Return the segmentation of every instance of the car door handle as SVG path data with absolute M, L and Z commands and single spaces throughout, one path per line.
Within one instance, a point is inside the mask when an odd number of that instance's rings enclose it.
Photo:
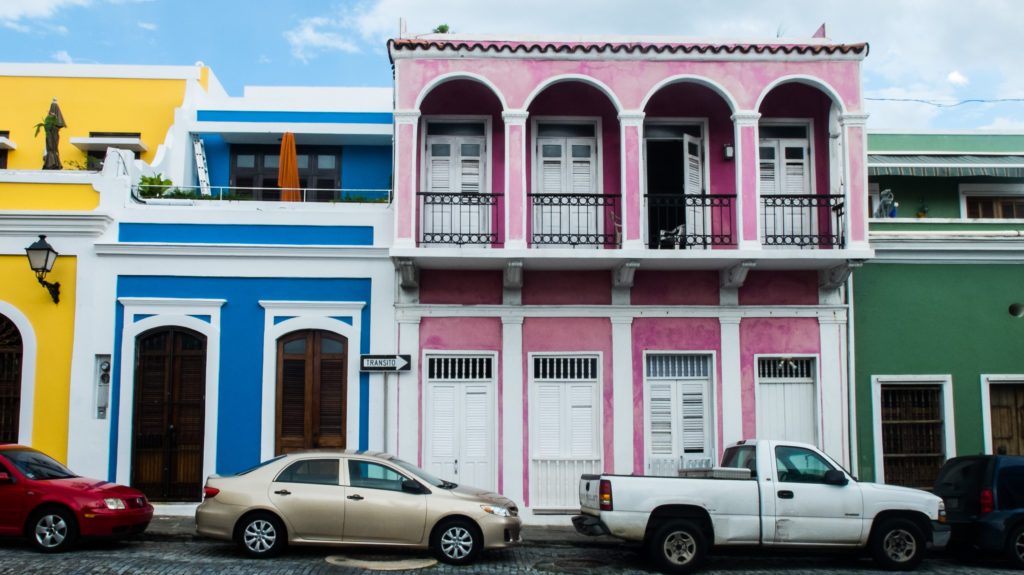
M 278 490 L 273 493 L 284 496 L 290 495 L 291 493 L 290 491 L 283 489 L 282 490 Z
M 364 497 L 358 494 L 354 494 L 354 495 L 347 496 L 347 500 L 348 499 L 356 501 L 359 501 L 364 499 Z
M 795 494 L 791 491 L 787 490 L 780 490 L 777 494 L 780 499 L 793 499 Z

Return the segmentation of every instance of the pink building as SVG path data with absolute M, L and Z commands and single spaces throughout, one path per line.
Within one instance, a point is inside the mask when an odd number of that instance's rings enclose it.
M 498 489 L 526 508 L 528 518 L 578 507 L 576 488 L 580 473 L 675 474 L 678 468 L 709 465 L 729 442 L 755 436 L 808 441 L 848 463 L 850 453 L 846 281 L 852 268 L 873 255 L 866 242 L 867 178 L 860 66 L 867 44 L 842 45 L 819 39 L 708 43 L 668 39 L 491 39 L 453 35 L 431 35 L 390 41 L 395 79 L 395 236 L 391 254 L 401 277 L 398 308 L 399 351 L 413 356 L 413 370 L 386 389 L 387 449 L 457 482 Z

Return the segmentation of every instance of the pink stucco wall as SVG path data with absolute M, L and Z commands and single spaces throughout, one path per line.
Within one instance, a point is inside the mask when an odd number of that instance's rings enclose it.
M 611 322 L 606 318 L 525 318 L 523 326 L 523 371 L 524 393 L 523 440 L 525 448 L 523 454 L 524 476 L 524 505 L 529 507 L 529 471 L 530 467 L 529 452 L 529 387 L 530 375 L 529 354 L 548 352 L 591 352 L 601 354 L 602 386 L 602 408 L 603 426 L 602 435 L 604 468 L 606 472 L 612 472 L 614 464 L 614 452 L 612 439 L 614 435 L 613 420 L 613 399 Z
M 798 271 L 754 271 L 749 272 L 743 285 L 739 290 L 739 305 L 817 305 L 819 300 L 817 272 L 804 270 Z
M 640 269 L 636 271 L 631 296 L 631 305 L 716 305 L 720 304 L 719 285 L 719 274 L 716 270 L 698 271 L 669 271 Z
M 849 157 L 849 176 L 847 180 L 848 191 L 851 202 L 851 208 L 848 212 L 850 219 L 850 236 L 852 241 L 858 242 L 866 240 L 868 203 L 867 198 L 867 174 L 864 164 L 866 156 L 866 150 L 864 138 L 864 128 L 860 126 L 852 126 L 848 129 L 847 150 Z
M 632 325 L 633 384 L 634 446 L 634 474 L 644 474 L 643 464 L 646 447 L 644 433 L 644 351 L 715 352 L 714 381 L 714 390 L 717 427 L 716 432 L 718 451 L 722 450 L 722 424 L 724 416 L 721 410 L 722 400 L 721 393 L 721 336 L 720 323 L 717 318 L 636 318 Z
M 753 438 L 756 434 L 755 374 L 756 366 L 754 358 L 756 354 L 820 354 L 820 340 L 819 325 L 816 318 L 745 318 L 740 323 L 741 387 L 744 437 Z
M 502 272 L 494 270 L 443 270 L 425 269 L 420 271 L 420 302 L 424 304 L 459 304 L 466 305 L 501 304 L 503 295 Z
M 523 305 L 607 305 L 611 303 L 611 273 L 605 270 L 581 271 L 538 271 L 530 270 L 524 272 L 522 299 Z

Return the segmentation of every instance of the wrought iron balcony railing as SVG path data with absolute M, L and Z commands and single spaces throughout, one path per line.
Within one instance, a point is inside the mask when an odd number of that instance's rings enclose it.
M 532 216 L 531 244 L 541 246 L 596 246 L 617 247 L 619 243 L 617 207 L 619 199 L 618 195 L 607 195 L 583 193 L 557 193 L 555 194 L 529 194 Z
M 492 245 L 499 241 L 492 223 L 497 217 L 496 211 L 499 205 L 500 196 L 486 193 L 425 193 L 420 193 L 422 221 L 421 226 L 421 244 L 477 245 Z
M 735 195 L 684 194 L 680 192 L 670 194 L 662 193 L 646 195 L 648 224 L 648 248 L 653 249 L 708 249 L 718 246 L 732 246 L 736 245 L 735 210 Z
M 767 247 L 810 248 L 842 248 L 845 244 L 844 236 L 845 204 L 843 195 L 765 195 L 761 197 L 762 243 Z

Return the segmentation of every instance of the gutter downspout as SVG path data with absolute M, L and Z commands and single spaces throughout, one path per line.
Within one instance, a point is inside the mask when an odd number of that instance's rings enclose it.
M 847 334 L 847 358 L 849 417 L 849 443 L 851 456 L 850 463 L 851 467 L 850 472 L 855 477 L 859 476 L 858 469 L 859 454 L 858 449 L 857 426 L 855 350 L 854 327 L 854 302 L 853 273 L 846 279 Z

